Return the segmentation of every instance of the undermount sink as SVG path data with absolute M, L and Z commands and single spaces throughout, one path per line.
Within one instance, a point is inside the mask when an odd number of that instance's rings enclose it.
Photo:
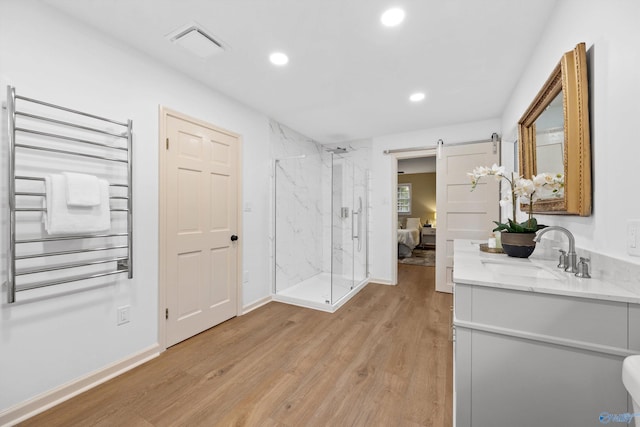
M 636 355 L 634 356 L 629 356 L 624 360 L 623 365 L 622 379 L 624 385 L 632 399 L 634 407 L 634 413 L 640 413 L 640 355 Z
M 534 278 L 552 280 L 560 280 L 560 277 L 539 265 L 529 263 L 512 261 L 513 262 L 484 259 L 482 261 L 483 266 L 492 272 L 499 275 L 503 275 Z

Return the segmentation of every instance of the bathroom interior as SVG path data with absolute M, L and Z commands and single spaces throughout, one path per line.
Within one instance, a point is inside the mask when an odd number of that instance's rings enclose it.
M 512 398 L 521 390 L 495 388 L 495 393 L 476 396 L 478 386 L 495 387 L 492 378 L 525 371 L 517 359 L 561 375 L 564 367 L 575 367 L 574 378 L 582 389 L 578 396 L 548 396 L 569 399 L 576 414 L 582 400 L 607 393 L 616 405 L 590 408 L 588 426 L 640 412 L 631 397 L 640 395 L 639 365 L 632 355 L 640 353 L 640 201 L 633 193 L 640 148 L 634 141 L 640 94 L 637 73 L 640 5 L 634 0 L 603 2 L 599 0 L 406 2 L 421 14 L 408 37 L 357 22 L 364 45 L 346 44 L 341 35 L 354 32 L 346 18 L 377 20 L 376 14 L 387 5 L 360 1 L 354 3 L 356 10 L 330 2 L 310 10 L 295 2 L 286 2 L 291 10 L 279 15 L 267 5 L 253 2 L 223 2 L 227 13 L 243 17 L 242 21 L 198 14 L 198 5 L 160 2 L 158 20 L 148 20 L 142 2 L 130 8 L 122 2 L 87 2 L 85 5 L 73 0 L 0 0 L 0 93 L 2 98 L 2 282 L 6 282 L 9 208 L 7 201 L 6 86 L 17 88 L 18 93 L 123 121 L 133 120 L 131 252 L 127 254 L 126 189 L 117 207 L 118 258 L 136 260 L 130 267 L 136 273 L 129 279 L 126 264 L 117 266 L 118 272 L 83 291 L 80 283 L 18 293 L 15 302 L 7 303 L 7 291 L 4 285 L 0 302 L 0 426 L 23 420 L 91 386 L 161 355 L 168 348 L 163 341 L 165 316 L 161 245 L 161 162 L 164 139 L 159 128 L 159 106 L 169 107 L 242 135 L 239 217 L 238 317 L 276 301 L 334 313 L 369 283 L 397 286 L 397 220 L 394 157 L 384 151 L 438 150 L 438 140 L 446 146 L 499 135 L 498 162 L 508 171 L 519 171 L 521 150 L 517 125 L 565 53 L 585 42 L 587 73 L 591 208 L 587 215 L 558 215 L 556 211 L 536 213 L 536 218 L 546 225 L 570 230 L 579 260 L 588 257 L 591 279 L 569 277 L 555 267 L 559 249 L 568 250 L 568 239 L 561 231 L 544 234 L 531 259 L 541 266 L 520 269 L 549 278 L 555 284 L 567 279 L 576 288 L 572 292 L 590 292 L 593 306 L 579 306 L 584 319 L 571 323 L 575 307 L 550 299 L 543 305 L 548 292 L 528 293 L 521 313 L 538 306 L 544 329 L 513 332 L 513 340 L 564 350 L 580 341 L 581 348 L 554 354 L 564 363 L 554 367 L 540 347 L 519 347 L 493 338 L 522 320 L 518 317 L 511 324 L 490 324 L 492 313 L 514 313 L 511 297 L 523 290 L 490 291 L 461 282 L 459 297 L 486 303 L 484 325 L 460 311 L 456 327 L 458 355 L 473 340 L 491 344 L 476 352 L 473 363 L 486 366 L 486 377 L 462 367 L 457 378 L 475 378 L 458 389 L 458 426 L 476 416 L 476 420 L 495 419 L 496 401 Z M 178 27 L 194 19 L 229 34 L 225 53 L 213 60 L 197 59 L 164 37 Z M 447 211 L 437 209 L 439 262 L 457 257 L 471 267 L 478 259 L 446 236 Z M 321 15 L 325 25 L 309 24 L 324 37 L 324 43 L 306 43 L 297 16 Z M 297 55 L 291 55 L 289 68 L 268 65 L 268 53 L 281 45 L 297 45 Z M 537 410 L 531 402 L 514 401 L 509 410 L 500 402 L 500 414 L 516 417 Z M 104 173 L 114 183 L 127 184 L 121 168 L 99 171 L 84 161 L 79 168 L 87 173 Z M 326 62 L 314 61 L 300 68 L 302 58 L 329 53 L 328 45 L 347 49 Z M 552 334 L 559 330 L 597 330 L 601 341 Z M 31 174 L 56 169 L 52 158 L 30 162 Z M 214 69 L 211 63 L 232 58 L 243 67 Z M 484 225 L 483 233 L 455 239 L 487 240 L 493 222 Z M 603 283 L 622 284 L 625 296 L 612 296 Z M 130 309 L 130 320 L 121 326 L 115 314 L 122 306 Z M 499 263 L 479 263 L 483 270 L 505 271 L 510 267 Z M 417 103 L 406 100 L 410 92 L 423 89 L 426 99 Z M 39 227 L 39 214 L 21 213 L 31 219 L 27 227 Z M 527 376 L 528 391 L 546 390 Z M 254 28 L 261 41 L 234 28 Z M 361 48 L 368 61 L 358 61 L 351 53 Z M 469 197 L 468 180 L 458 194 Z M 553 407 L 558 417 L 567 407 Z M 508 208 L 501 211 L 501 220 L 509 216 Z M 451 19 L 432 20 L 436 13 Z M 503 301 L 501 306 L 491 306 L 491 301 Z

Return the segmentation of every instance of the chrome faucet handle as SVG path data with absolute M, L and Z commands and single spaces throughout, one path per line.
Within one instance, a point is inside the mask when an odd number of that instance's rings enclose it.
M 589 268 L 590 258 L 580 257 L 580 260 L 578 264 L 578 271 L 575 275 L 576 277 L 585 278 L 591 278 L 590 274 L 589 273 Z
M 567 266 L 568 258 L 567 254 L 565 250 L 560 249 L 559 251 L 560 253 L 559 260 L 559 264 L 556 266 L 559 268 L 565 269 Z

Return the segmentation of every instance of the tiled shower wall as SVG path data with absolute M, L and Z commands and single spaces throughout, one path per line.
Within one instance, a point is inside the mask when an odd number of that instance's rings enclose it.
M 321 145 L 274 121 L 270 121 L 270 141 L 274 166 L 272 179 L 274 194 L 274 227 L 271 236 L 277 256 L 275 262 L 275 283 L 280 291 L 318 274 L 330 265 L 330 260 L 324 262 L 325 258 L 329 259 L 330 240 L 326 240 L 323 231 L 330 221 L 330 187 L 331 169 L 330 158 Z

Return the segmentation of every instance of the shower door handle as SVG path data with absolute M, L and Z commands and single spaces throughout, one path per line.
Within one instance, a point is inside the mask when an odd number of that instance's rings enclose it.
M 359 197 L 358 219 L 357 227 L 358 239 L 358 251 L 360 251 L 362 247 L 362 241 L 360 237 L 361 233 L 362 219 L 362 212 L 363 208 L 362 197 Z
M 358 250 L 362 249 L 361 248 L 361 242 L 360 238 L 361 230 L 361 225 L 362 219 L 361 221 L 362 207 L 362 199 L 363 198 L 359 197 L 359 207 L 357 211 L 354 210 L 352 214 L 352 239 L 358 239 Z M 354 226 L 354 222 L 356 214 L 358 216 L 357 221 L 357 226 Z M 354 234 L 354 232 L 357 228 L 357 234 Z
M 358 211 L 353 211 L 352 214 L 352 239 L 359 239 L 359 230 L 360 216 L 360 212 Z M 357 230 L 358 230 L 357 234 L 353 234 L 356 229 L 354 222 L 357 214 L 358 218 L 358 225 Z

